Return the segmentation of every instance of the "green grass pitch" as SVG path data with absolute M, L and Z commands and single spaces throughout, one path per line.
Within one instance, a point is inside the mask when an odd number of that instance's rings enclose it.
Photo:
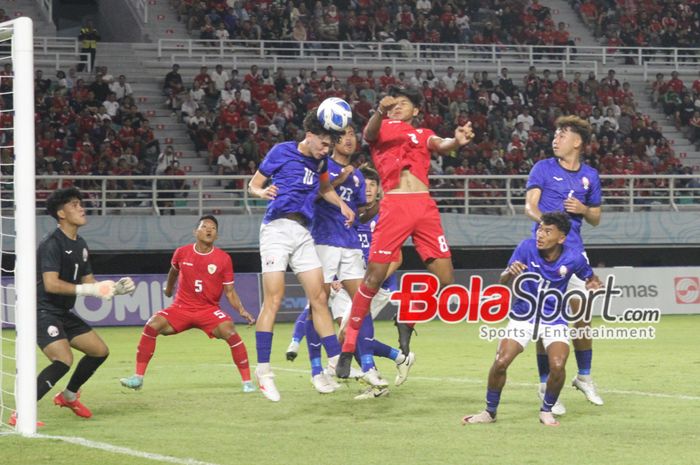
M 352 400 L 360 386 L 353 381 L 334 394 L 318 395 L 310 385 L 305 348 L 294 364 L 283 359 L 292 325 L 277 325 L 272 359 L 283 401 L 274 405 L 258 393 L 242 394 L 238 375 L 224 342 L 209 340 L 199 330 L 172 337 L 160 337 L 142 391 L 130 392 L 120 386 L 117 378 L 131 374 L 140 327 L 97 329 L 111 348 L 110 358 L 84 388 L 82 400 L 93 410 L 93 418 L 86 421 L 52 405 L 53 391 L 39 403 L 39 416 L 47 425 L 39 431 L 46 435 L 79 437 L 136 451 L 177 458 L 175 463 L 242 464 L 374 464 L 383 465 L 406 464 L 684 464 L 700 463 L 698 448 L 700 441 L 700 343 L 696 332 L 700 327 L 700 316 L 666 316 L 657 326 L 657 338 L 652 341 L 595 341 L 593 372 L 606 404 L 596 408 L 567 383 L 561 398 L 568 410 L 559 428 L 545 428 L 538 423 L 537 373 L 533 346 L 514 362 L 502 398 L 497 424 L 461 427 L 460 417 L 483 409 L 486 377 L 497 343 L 479 340 L 477 325 L 420 324 L 412 346 L 418 357 L 408 382 L 384 398 L 367 401 Z M 165 463 L 155 460 L 93 449 L 49 439 L 29 439 L 4 434 L 0 438 L 0 462 L 4 465 L 128 465 Z M 394 345 L 396 330 L 387 322 L 380 322 L 376 337 Z M 251 359 L 255 360 L 254 329 L 240 328 Z M 392 381 L 395 371 L 391 361 L 378 360 L 380 370 Z M 572 353 L 567 369 L 569 381 L 576 369 Z M 39 357 L 39 369 L 47 364 L 43 356 Z

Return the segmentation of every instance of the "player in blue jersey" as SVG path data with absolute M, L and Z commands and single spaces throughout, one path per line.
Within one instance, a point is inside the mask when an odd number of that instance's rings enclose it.
M 313 324 L 328 355 L 329 365 L 335 366 L 340 350 L 327 304 L 327 294 L 323 284 L 323 271 L 309 229 L 312 214 L 306 201 L 310 193 L 317 190 L 325 200 L 337 206 L 349 227 L 354 222 L 355 214 L 331 186 L 327 169 L 327 153 L 341 134 L 326 130 L 316 117 L 316 111 L 312 110 L 304 119 L 305 138 L 300 142 L 286 142 L 275 145 L 267 154 L 249 184 L 249 193 L 269 201 L 260 230 L 260 249 L 262 268 L 263 302 L 256 327 L 257 366 L 255 372 L 262 393 L 271 401 L 280 401 L 280 395 L 274 382 L 274 375 L 270 367 L 270 357 L 275 319 L 284 296 L 285 284 L 285 270 L 290 266 L 303 288 L 313 310 Z
M 510 321 L 506 329 L 506 337 L 500 340 L 495 360 L 489 371 L 485 410 L 477 414 L 466 416 L 462 419 L 463 424 L 491 423 L 496 421 L 496 414 L 506 377 L 507 368 L 533 338 L 539 338 L 544 344 L 550 367 L 550 371 L 539 415 L 540 422 L 548 426 L 560 425 L 551 411 L 565 382 L 565 367 L 569 352 L 567 321 L 560 315 L 554 315 L 561 302 L 553 298 L 546 298 L 540 308 L 532 309 L 541 291 L 550 292 L 554 289 L 564 294 L 573 275 L 584 281 L 588 289 L 597 289 L 602 285 L 585 258 L 578 249 L 565 244 L 566 238 L 571 229 L 571 223 L 567 214 L 563 212 L 549 212 L 541 215 L 535 239 L 530 238 L 522 241 L 515 250 L 506 268 L 501 275 L 501 284 L 506 284 L 525 272 L 532 274 L 519 283 L 520 288 L 532 297 L 532 303 L 519 295 L 515 300 L 510 311 Z M 543 317 L 549 317 L 550 321 L 543 320 L 537 325 L 534 314 Z
M 586 164 L 581 162 L 580 157 L 584 147 L 590 140 L 591 128 L 588 122 L 575 116 L 559 117 L 555 124 L 557 128 L 552 145 L 555 157 L 540 161 L 533 166 L 527 182 L 526 215 L 536 222 L 533 226 L 534 235 L 543 211 L 566 211 L 570 217 L 572 229 L 566 240 L 566 245 L 574 248 L 587 258 L 581 236 L 581 228 L 583 220 L 595 227 L 599 224 L 601 216 L 601 185 L 597 170 Z M 583 392 L 588 400 L 597 405 L 602 405 L 603 401 L 596 391 L 596 387 L 591 378 L 592 340 L 587 338 L 573 339 L 578 372 L 572 383 L 574 387 Z M 544 396 L 544 388 L 549 370 L 543 347 L 538 343 L 538 367 L 540 374 L 540 397 Z M 585 290 L 583 282 L 574 277 L 570 280 L 570 289 Z M 581 300 L 571 300 L 571 306 L 574 314 L 578 312 Z M 590 326 L 590 322 L 581 320 L 573 324 L 576 327 Z M 557 413 L 565 413 L 563 405 L 557 404 Z

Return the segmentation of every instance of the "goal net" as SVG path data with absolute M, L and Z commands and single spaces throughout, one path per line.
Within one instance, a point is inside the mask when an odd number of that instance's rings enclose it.
M 33 27 L 31 19 L 25 17 L 0 24 L 0 263 L 0 406 L 0 430 L 9 432 L 12 413 L 16 412 L 16 430 L 23 435 L 33 435 L 36 431 L 36 274 L 35 190 L 34 186 L 35 166 L 33 48 Z

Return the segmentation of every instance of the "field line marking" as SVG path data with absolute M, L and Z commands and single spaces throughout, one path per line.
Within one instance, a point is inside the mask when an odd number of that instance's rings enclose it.
M 112 453 L 125 455 L 167 463 L 171 463 L 181 465 L 220 465 L 214 463 L 206 462 L 190 458 L 182 458 L 146 452 L 102 442 L 94 441 L 82 437 L 60 436 L 38 434 L 33 437 L 41 439 L 48 439 L 57 440 L 89 448 L 103 450 Z
M 650 392 L 598 388 L 598 391 L 605 393 L 640 396 L 649 397 L 674 399 L 679 400 L 700 401 L 700 396 L 695 396 L 683 394 L 668 393 Z M 450 382 L 485 385 L 485 380 L 481 379 L 468 378 L 464 377 L 437 377 L 415 376 L 410 376 L 410 379 L 433 382 Z M 311 370 L 306 370 L 291 368 L 286 368 L 275 366 L 272 371 L 279 371 L 295 373 L 309 373 Z M 528 387 L 535 388 L 540 384 L 536 383 L 512 382 L 508 382 L 508 386 Z

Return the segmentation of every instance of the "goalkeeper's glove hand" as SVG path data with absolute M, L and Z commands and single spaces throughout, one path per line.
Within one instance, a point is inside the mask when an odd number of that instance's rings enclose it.
M 135 291 L 135 284 L 132 279 L 133 278 L 128 277 L 124 277 L 117 281 L 115 285 L 114 295 L 119 295 L 130 294 Z
M 110 300 L 115 294 L 115 282 L 110 280 L 104 280 L 106 281 L 76 285 L 76 296 L 92 296 L 106 300 Z

